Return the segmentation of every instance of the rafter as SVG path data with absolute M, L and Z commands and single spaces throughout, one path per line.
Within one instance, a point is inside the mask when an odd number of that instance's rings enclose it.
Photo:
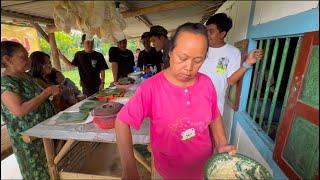
M 154 13 L 167 10 L 180 8 L 193 5 L 194 4 L 199 3 L 199 1 L 197 0 L 195 1 L 173 1 L 165 3 L 153 5 L 148 7 L 138 9 L 134 10 L 124 11 L 126 12 L 121 12 L 122 16 L 125 18 L 141 15 L 147 14 Z
M 1 8 L 4 8 L 12 6 L 17 6 L 27 4 L 34 2 L 36 1 L 34 0 L 30 1 L 24 2 L 20 2 L 12 4 L 1 6 Z
M 136 18 L 136 19 L 142 22 L 149 28 L 152 26 L 153 26 L 153 25 L 149 19 L 144 15 L 139 15 L 134 17 Z M 137 9 L 136 7 L 129 2 L 123 1 L 120 3 L 123 5 L 127 8 L 127 12 L 129 10 L 133 10 Z
M 37 22 L 39 22 L 47 24 L 54 24 L 54 20 L 49 18 L 41 17 L 33 15 L 30 15 L 26 14 L 13 11 L 7 10 L 5 10 L 1 8 L 1 16 L 4 16 L 17 19 L 29 20 Z
M 202 17 L 201 18 L 200 24 L 201 22 L 202 24 L 206 22 L 210 16 L 214 14 L 223 4 L 226 0 L 219 0 L 221 1 L 216 1 L 216 2 L 206 9 Z
M 141 37 L 141 35 L 137 36 L 130 36 L 126 39 L 130 40 L 135 39 L 140 39 Z M 168 34 L 173 33 L 177 30 L 175 29 L 171 29 L 173 30 L 168 30 Z

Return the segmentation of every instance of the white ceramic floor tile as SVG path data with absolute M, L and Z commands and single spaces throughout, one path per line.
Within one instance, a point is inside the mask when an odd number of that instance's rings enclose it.
M 18 164 L 16 158 L 14 154 L 13 154 L 1 161 L 1 179 L 22 179 L 22 178 Z

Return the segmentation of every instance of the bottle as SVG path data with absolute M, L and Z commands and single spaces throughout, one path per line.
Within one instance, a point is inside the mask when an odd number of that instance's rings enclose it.
M 147 72 L 147 68 L 144 64 L 143 66 L 143 73 L 146 74 Z

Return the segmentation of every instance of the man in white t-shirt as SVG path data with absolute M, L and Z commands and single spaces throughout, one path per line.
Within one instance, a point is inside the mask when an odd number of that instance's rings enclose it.
M 241 54 L 239 50 L 235 47 L 225 42 L 224 39 L 232 26 L 232 20 L 226 14 L 222 13 L 218 13 L 210 17 L 206 24 L 208 33 L 209 43 L 209 47 L 206 59 L 205 60 L 199 71 L 205 74 L 210 77 L 214 85 L 217 92 L 218 98 L 218 104 L 221 115 L 223 112 L 224 104 L 225 100 L 225 96 L 228 85 L 234 84 L 243 76 L 247 69 L 252 67 L 252 66 L 257 60 L 262 58 L 263 54 L 263 50 L 255 50 L 249 54 L 245 62 L 241 65 Z

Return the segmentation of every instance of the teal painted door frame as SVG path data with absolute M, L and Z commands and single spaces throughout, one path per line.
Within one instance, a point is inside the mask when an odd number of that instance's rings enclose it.
M 247 39 L 249 39 L 248 52 L 250 52 L 257 47 L 257 39 L 261 39 L 279 37 L 279 36 L 284 37 L 301 35 L 306 32 L 319 30 L 319 8 L 313 9 L 300 13 L 282 18 L 266 23 L 255 26 L 252 25 L 256 3 L 256 1 L 252 1 L 249 23 L 248 28 Z M 287 178 L 272 158 L 274 146 L 274 142 L 270 141 L 270 139 L 263 131 L 259 131 L 260 126 L 254 126 L 251 120 L 250 116 L 247 116 L 246 109 L 251 81 L 252 73 L 252 68 L 245 73 L 243 78 L 240 99 L 239 108 L 237 112 L 235 112 L 231 129 L 231 143 L 235 137 L 235 133 L 236 125 L 239 123 L 257 149 L 271 167 L 273 171 L 273 175 L 275 179 L 282 179 Z M 298 26 L 297 23 L 301 23 Z

